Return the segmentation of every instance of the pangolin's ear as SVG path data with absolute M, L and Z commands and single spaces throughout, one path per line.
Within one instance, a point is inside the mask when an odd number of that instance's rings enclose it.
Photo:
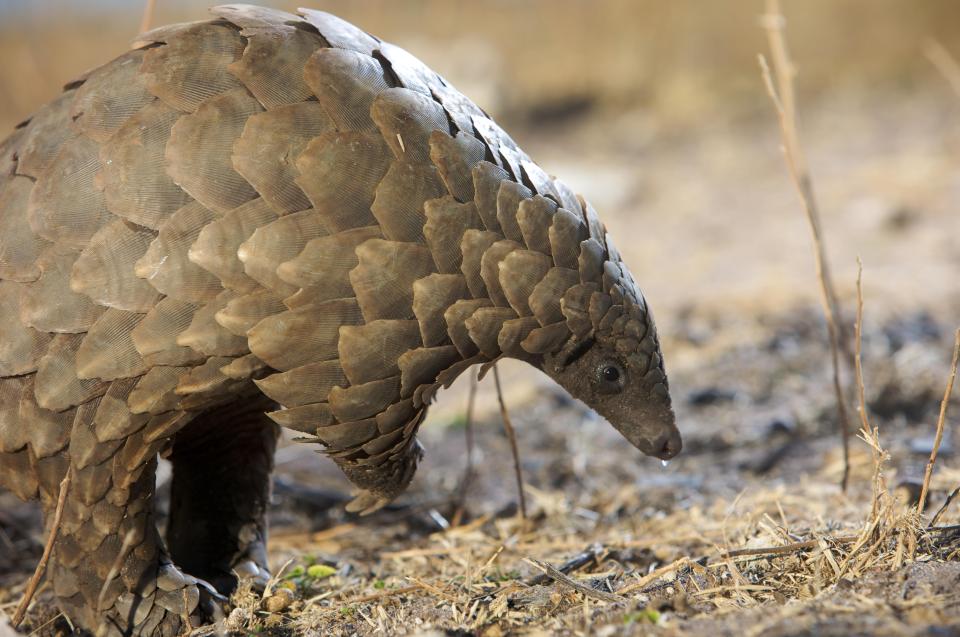
M 594 343 L 596 341 L 591 334 L 582 340 L 575 337 L 569 340 L 562 350 L 558 354 L 555 360 L 555 371 L 559 373 L 586 353 Z

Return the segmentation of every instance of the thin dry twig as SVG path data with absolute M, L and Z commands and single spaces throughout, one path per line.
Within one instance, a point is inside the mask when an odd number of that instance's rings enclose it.
M 474 476 L 473 458 L 474 452 L 474 442 L 473 419 L 478 380 L 477 372 L 475 368 L 471 373 L 465 421 L 466 464 L 458 490 L 455 511 L 451 521 L 451 526 L 458 527 L 463 517 L 467 493 Z
M 338 603 L 342 606 L 346 606 L 374 601 L 393 596 L 402 595 L 425 589 L 419 582 L 418 584 L 379 592 L 343 600 Z
M 871 513 L 867 525 L 868 529 L 874 523 L 879 513 L 881 497 L 883 492 L 883 453 L 879 444 L 879 428 L 874 428 L 870 423 L 866 403 L 862 361 L 863 300 L 862 280 L 863 266 L 861 259 L 858 255 L 857 260 L 858 270 L 856 283 L 857 297 L 857 311 L 855 329 L 855 373 L 858 396 L 862 435 L 865 441 L 870 445 L 873 460 L 872 497 Z
M 137 529 L 131 528 L 125 535 L 121 548 L 116 557 L 102 585 L 98 596 L 96 609 L 99 612 L 103 609 L 110 586 L 120 574 L 122 566 L 128 555 L 130 550 L 133 548 L 137 538 Z
M 404 595 L 421 591 L 430 591 L 420 583 L 393 589 L 378 591 L 379 592 L 339 600 L 335 600 L 332 606 L 328 608 L 324 608 L 322 612 L 329 613 L 339 613 L 343 608 L 352 606 L 381 600 L 392 597 Z M 313 602 L 307 601 L 308 605 Z
M 546 576 L 579 592 L 588 597 L 602 601 L 615 603 L 626 601 L 622 596 L 607 592 L 594 589 L 577 581 L 561 572 L 550 564 L 529 557 L 524 560 L 542 571 Z
M 598 562 L 603 550 L 600 546 L 595 546 L 577 555 L 563 563 L 557 570 L 566 575 L 589 564 Z M 529 585 L 539 585 L 545 583 L 549 575 L 543 574 L 525 582 Z
M 151 29 L 155 12 L 156 0 L 147 0 L 145 6 L 140 26 L 140 33 L 144 33 Z
M 721 559 L 754 556 L 788 554 L 818 548 L 824 540 L 837 544 L 848 544 L 858 541 L 859 535 L 844 536 L 825 538 L 820 538 L 806 541 L 790 543 L 784 546 L 752 548 L 731 550 L 726 552 L 721 555 Z
M 684 556 L 671 563 L 658 568 L 638 580 L 619 589 L 616 593 L 621 596 L 642 589 L 650 583 L 663 576 L 691 562 L 689 557 Z
M 66 498 L 72 481 L 72 471 L 68 470 L 60 485 L 58 498 L 48 538 L 40 560 L 26 588 L 22 599 L 14 614 L 11 623 L 14 628 L 20 627 L 30 603 L 45 572 L 60 530 Z
M 954 92 L 960 97 L 960 64 L 942 43 L 935 39 L 931 38 L 924 43 L 924 53 L 927 58 L 946 80 Z
M 493 365 L 493 372 L 496 391 L 501 415 L 504 426 L 511 448 L 518 491 L 519 505 L 522 519 L 527 520 L 527 511 L 520 460 L 515 431 L 509 416 L 503 397 L 497 365 Z
M 857 310 L 855 328 L 855 371 L 860 411 L 861 427 L 866 432 L 871 431 L 866 406 L 862 364 L 862 338 L 863 304 L 862 281 L 863 265 L 861 259 L 858 255 L 857 260 L 858 269 L 856 282 L 857 298 Z
M 789 56 L 784 35 L 785 19 L 780 10 L 778 0 L 768 0 L 764 23 L 767 34 L 776 76 L 776 83 L 764 56 L 758 56 L 765 87 L 777 113 L 782 138 L 784 155 L 791 178 L 799 194 L 813 237 L 816 272 L 820 287 L 821 302 L 826 319 L 830 341 L 834 388 L 843 445 L 844 470 L 841 482 L 842 489 L 846 492 L 849 476 L 849 422 L 840 371 L 840 350 L 848 351 L 847 341 L 838 323 L 841 312 L 829 268 L 821 228 L 820 216 L 810 174 L 799 141 L 796 122 L 796 112 L 793 83 L 795 69 Z
M 946 415 L 958 368 L 958 358 L 960 358 L 960 328 L 955 333 L 955 342 L 950 371 L 943 398 L 941 402 L 934 443 L 925 471 L 920 495 L 917 506 L 917 516 L 921 515 L 924 509 L 929 488 L 930 481 L 943 435 Z
M 957 487 L 951 492 L 931 520 L 931 521 L 927 528 L 929 529 L 935 527 L 940 518 L 946 511 L 952 502 L 960 492 L 960 487 Z
M 456 597 L 447 593 L 439 588 L 416 577 L 412 576 L 406 578 L 414 583 L 424 590 L 444 599 L 448 601 L 455 602 L 459 601 Z
M 824 537 L 811 540 L 796 542 L 779 546 L 737 549 L 724 552 L 720 554 L 719 559 L 788 554 L 818 548 L 823 541 L 835 545 L 855 543 L 862 537 L 858 534 L 840 536 Z M 960 525 L 938 527 L 932 526 L 927 529 L 928 532 L 951 533 L 960 529 Z M 902 535 L 902 529 L 895 529 L 892 534 Z

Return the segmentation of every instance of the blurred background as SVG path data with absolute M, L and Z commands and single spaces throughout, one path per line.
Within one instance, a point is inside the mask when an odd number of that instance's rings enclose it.
M 762 0 L 485 0 L 320 0 L 260 1 L 293 12 L 299 4 L 330 11 L 416 54 L 497 118 L 531 156 L 591 200 L 609 227 L 656 313 L 676 394 L 691 394 L 710 354 L 765 339 L 764 327 L 802 314 L 814 322 L 813 340 L 824 343 L 809 230 L 781 157 L 776 120 L 758 71 L 757 54 L 766 51 Z M 960 316 L 960 97 L 926 55 L 933 41 L 960 56 L 960 3 L 952 0 L 784 0 L 787 34 L 796 66 L 801 134 L 821 205 L 828 252 L 851 320 L 857 255 L 863 257 L 867 321 L 877 325 L 906 316 L 929 316 L 947 337 Z M 123 52 L 139 31 L 145 0 L 0 0 L 0 130 L 9 130 L 80 73 Z M 205 1 L 157 0 L 153 25 L 207 18 Z M 522 365 L 506 366 L 511 405 L 541 390 L 547 379 Z M 465 383 L 442 395 L 432 419 L 450 421 L 462 417 Z M 763 366 L 750 361 L 733 368 L 730 383 L 743 389 Z M 482 384 L 481 409 L 493 410 L 492 389 Z M 736 410 L 728 417 L 738 422 L 755 418 Z
M 736 544 L 755 536 L 754 521 L 765 512 L 793 528 L 857 528 L 872 475 L 871 452 L 853 439 L 852 497 L 846 500 L 836 487 L 842 473 L 827 338 L 818 292 L 809 228 L 782 158 L 776 118 L 760 77 L 757 54 L 767 52 L 762 0 L 258 0 L 293 12 L 299 4 L 332 12 L 414 53 L 495 117 L 533 158 L 593 202 L 655 311 L 685 451 L 667 469 L 628 446 L 618 434 L 523 363 L 500 365 L 517 432 L 529 494 L 540 512 L 556 513 L 556 527 L 541 527 L 542 534 L 582 547 L 588 538 L 650 536 L 673 542 L 681 526 L 697 537 L 711 527 Z M 917 485 L 930 448 L 960 306 L 960 70 L 944 73 L 929 56 L 960 57 L 960 2 L 951 0 L 783 0 L 788 40 L 796 67 L 800 135 L 818 195 L 827 249 L 847 326 L 853 327 L 857 257 L 864 259 L 866 401 L 891 455 L 890 485 Z M 10 130 L 77 75 L 122 53 L 139 32 L 145 0 L 0 0 L 0 131 Z M 278 564 L 303 549 L 303 537 L 291 533 L 345 519 L 327 500 L 297 517 L 310 500 L 296 489 L 310 484 L 343 495 L 349 488 L 334 466 L 305 445 L 288 445 L 278 455 L 277 507 L 271 514 L 279 543 Z M 440 396 L 420 434 L 428 454 L 403 502 L 445 502 L 458 491 L 466 456 L 462 431 L 468 382 L 464 377 Z M 517 493 L 490 380 L 480 382 L 475 479 L 469 494 L 467 517 L 486 511 L 510 512 Z M 322 545 L 332 556 L 356 549 L 358 565 L 392 542 L 406 549 L 412 533 L 436 530 L 437 520 L 414 518 L 398 531 L 386 513 L 346 538 Z M 934 507 L 958 484 L 956 416 L 951 416 L 933 485 Z M 207 18 L 206 1 L 157 0 L 153 25 Z M 650 553 L 639 562 L 646 568 L 706 549 L 697 544 Z M 34 541 L 21 570 L 32 569 L 39 542 Z M 943 522 L 960 523 L 956 506 Z M 955 576 L 949 576 L 945 590 L 956 594 Z M 874 606 L 849 617 L 874 616 Z
M 766 50 L 761 0 L 728 0 L 724 2 L 636 0 L 364 0 L 325 0 L 309 5 L 338 14 L 378 36 L 405 47 L 440 72 L 501 122 L 534 158 L 588 197 L 615 232 L 636 276 L 662 314 L 691 304 L 728 309 L 739 302 L 774 310 L 797 298 L 815 299 L 808 235 L 779 154 L 775 120 L 758 72 L 756 55 Z M 951 205 L 959 188 L 954 164 L 960 128 L 960 99 L 923 53 L 932 39 L 960 53 L 960 4 L 952 0 L 787 0 L 788 37 L 797 66 L 802 135 L 820 197 L 840 288 L 849 287 L 855 255 L 864 256 L 868 289 L 896 307 L 920 302 L 943 305 L 960 258 L 958 233 L 942 233 L 944 222 L 960 227 Z M 53 96 L 66 81 L 124 50 L 139 29 L 145 0 L 0 0 L 0 130 L 7 130 Z M 153 25 L 206 18 L 207 3 L 195 0 L 157 0 Z M 261 2 L 292 11 L 307 0 Z

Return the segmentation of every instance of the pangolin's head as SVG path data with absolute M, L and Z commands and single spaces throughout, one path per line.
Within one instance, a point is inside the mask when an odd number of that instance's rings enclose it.
M 604 417 L 620 431 L 629 442 L 646 454 L 666 460 L 678 455 L 682 445 L 673 410 L 657 332 L 652 314 L 631 275 L 614 251 L 610 250 L 603 264 L 602 282 L 572 286 L 562 297 L 561 308 L 572 335 L 557 352 L 545 354 L 542 369 L 570 393 Z

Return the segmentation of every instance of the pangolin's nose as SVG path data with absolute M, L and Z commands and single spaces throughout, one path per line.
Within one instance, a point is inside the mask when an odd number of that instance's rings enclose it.
M 662 434 L 653 441 L 653 455 L 664 460 L 669 460 L 678 454 L 682 448 L 682 441 L 679 432 L 675 429 L 671 429 L 670 431 Z

